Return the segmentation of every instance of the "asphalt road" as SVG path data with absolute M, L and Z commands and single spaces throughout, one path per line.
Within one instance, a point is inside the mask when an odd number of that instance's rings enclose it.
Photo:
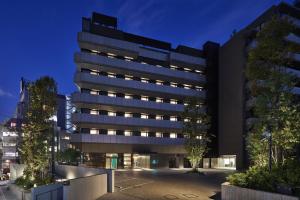
M 203 170 L 204 174 L 187 173 L 187 170 L 143 170 L 139 171 L 116 171 L 115 176 L 115 192 L 102 196 L 99 200 L 154 200 L 197 200 L 220 199 L 220 191 L 221 187 L 220 184 L 224 182 L 226 177 L 230 171 L 218 170 Z

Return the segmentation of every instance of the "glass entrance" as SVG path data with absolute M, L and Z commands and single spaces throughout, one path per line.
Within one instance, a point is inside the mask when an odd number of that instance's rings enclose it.
M 135 168 L 150 168 L 150 155 L 144 155 L 138 154 L 134 154 L 133 157 L 133 163 L 134 161 L 133 166 Z

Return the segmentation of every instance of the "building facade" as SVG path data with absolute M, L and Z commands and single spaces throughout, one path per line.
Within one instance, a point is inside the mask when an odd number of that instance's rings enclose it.
M 249 163 L 246 150 L 246 138 L 248 130 L 250 129 L 255 119 L 251 113 L 255 99 L 249 95 L 248 88 L 248 83 L 245 76 L 245 69 L 249 50 L 256 45 L 255 35 L 263 27 L 264 23 L 271 19 L 275 15 L 283 17 L 287 17 L 293 22 L 296 27 L 296 31 L 294 33 L 290 33 L 286 38 L 287 42 L 293 42 L 300 45 L 300 10 L 294 5 L 283 3 L 271 7 L 249 25 L 237 33 L 220 48 L 220 55 L 219 60 L 220 62 L 219 79 L 219 151 L 220 155 L 236 155 L 237 169 L 245 168 Z M 300 79 L 300 54 L 296 52 L 292 52 L 294 57 L 294 61 L 292 65 L 287 67 L 287 71 L 294 73 Z M 300 94 L 300 87 L 294 87 L 293 93 Z
M 76 112 L 72 114 L 72 122 L 76 126 L 76 130 L 71 139 L 72 145 L 83 152 L 83 163 L 92 166 L 111 168 L 127 168 L 188 167 L 189 163 L 185 159 L 184 136 L 181 132 L 184 120 L 180 116 L 183 111 L 187 99 L 194 96 L 199 97 L 202 101 L 203 112 L 208 112 L 212 117 L 211 133 L 217 135 L 217 119 L 218 105 L 217 101 L 218 89 L 218 57 L 219 45 L 212 42 L 205 43 L 202 50 L 179 45 L 175 50 L 169 43 L 124 32 L 118 29 L 116 18 L 94 13 L 91 18 L 82 18 L 82 31 L 78 33 L 78 44 L 81 52 L 75 53 L 74 59 L 77 66 L 74 81 L 78 88 L 78 92 L 73 93 L 71 99 L 76 108 Z M 213 140 L 210 156 L 217 156 L 217 140 Z

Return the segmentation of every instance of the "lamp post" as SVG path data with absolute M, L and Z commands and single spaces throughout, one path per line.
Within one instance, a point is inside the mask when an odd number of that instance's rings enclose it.
M 263 132 L 263 136 L 268 139 L 269 147 L 269 155 L 268 164 L 269 170 L 271 173 L 272 167 L 272 134 L 269 128 L 268 128 Z

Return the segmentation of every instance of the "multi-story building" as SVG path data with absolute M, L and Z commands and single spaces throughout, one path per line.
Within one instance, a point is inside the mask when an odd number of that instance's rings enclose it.
M 219 153 L 222 155 L 236 155 L 237 168 L 243 168 L 247 165 L 248 161 L 245 142 L 247 132 L 253 123 L 255 119 L 251 113 L 251 110 L 253 106 L 254 98 L 250 96 L 247 90 L 247 81 L 245 75 L 245 69 L 247 61 L 247 56 L 250 49 L 256 46 L 255 34 L 263 27 L 264 23 L 271 19 L 275 15 L 283 17 L 288 17 L 294 24 L 297 28 L 295 32 L 289 34 L 286 38 L 287 41 L 300 44 L 300 13 L 299 4 L 292 5 L 283 3 L 271 7 L 249 25 L 237 33 L 227 42 L 220 48 L 219 91 Z M 296 52 L 292 52 L 294 56 L 294 62 L 291 66 L 287 66 L 289 71 L 293 73 L 300 78 L 300 70 L 299 66 L 300 60 L 300 54 Z M 300 94 L 300 87 L 295 87 L 292 91 L 296 94 Z
M 218 55 L 219 45 L 210 41 L 203 45 L 203 50 L 188 47 L 180 45 L 173 49 L 169 43 L 124 32 L 118 29 L 116 18 L 96 13 L 93 13 L 92 18 L 82 18 L 82 31 L 78 33 L 78 44 L 81 52 L 75 53 L 75 61 L 77 66 L 74 81 L 79 91 L 72 94 L 72 102 L 76 107 L 76 112 L 72 114 L 72 121 L 76 128 L 76 134 L 72 135 L 71 141 L 74 147 L 81 150 L 84 156 L 83 162 L 87 165 L 112 168 L 120 168 L 143 167 L 147 168 L 166 167 L 179 167 L 188 166 L 188 162 L 185 162 L 184 136 L 182 132 L 183 120 L 180 116 L 187 98 L 195 96 L 201 99 L 203 112 L 208 112 L 212 119 L 210 133 L 217 135 L 217 115 L 218 109 L 217 105 L 218 85 Z M 217 139 L 211 143 L 212 149 L 209 156 L 217 156 Z

